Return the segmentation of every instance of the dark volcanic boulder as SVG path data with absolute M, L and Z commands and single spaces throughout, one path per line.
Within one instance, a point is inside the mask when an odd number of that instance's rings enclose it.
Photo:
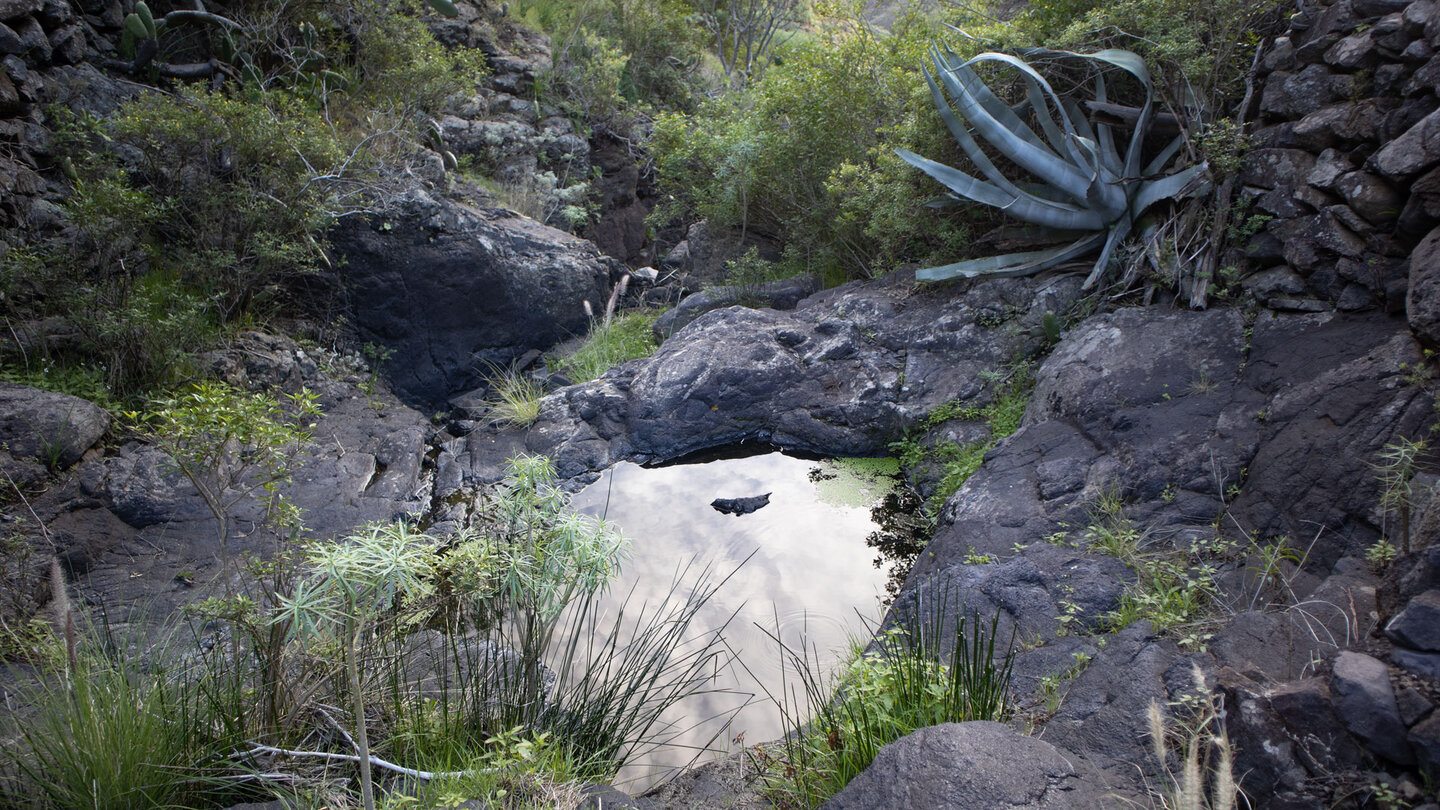
M 354 317 L 362 339 L 383 345 L 393 353 L 380 368 L 401 399 L 429 408 L 444 402 L 448 394 L 477 387 L 487 363 L 506 364 L 533 348 L 543 349 L 586 329 L 585 300 L 598 310 L 605 305 L 614 264 L 590 243 L 502 209 L 482 209 L 413 191 L 387 214 L 340 224 L 330 236 L 351 297 Z
M 109 416 L 104 410 L 83 399 L 9 383 L 0 383 L 0 467 L 17 480 L 31 480 L 44 473 L 44 468 L 61 469 L 70 467 L 104 435 L 109 425 Z
M 1021 734 L 999 723 L 977 721 L 926 727 L 882 748 L 871 765 L 825 805 L 826 810 L 885 810 L 938 810 L 942 808 L 969 808 L 1045 810 L 1104 806 L 1106 794 L 1078 778 L 1073 755 L 1064 754 L 1047 742 Z

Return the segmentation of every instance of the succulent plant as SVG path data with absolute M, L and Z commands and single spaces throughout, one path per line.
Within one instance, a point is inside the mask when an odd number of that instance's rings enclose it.
M 448 18 L 454 18 L 458 16 L 458 8 L 449 0 L 427 0 L 427 2 L 435 11 Z
M 898 155 L 947 187 L 949 194 L 942 204 L 971 201 L 999 208 L 1010 216 L 1053 232 L 1079 233 L 1075 241 L 1059 247 L 969 260 L 917 272 L 917 279 L 934 281 L 985 275 L 1016 276 L 1032 274 L 1100 249 L 1100 254 L 1084 286 L 1088 290 L 1102 277 L 1116 246 L 1132 231 L 1141 215 L 1158 201 L 1186 196 L 1205 188 L 1204 162 L 1165 176 L 1159 174 L 1185 143 L 1182 133 L 1147 161 L 1142 157 L 1155 112 L 1154 88 L 1143 59 L 1129 51 L 1110 49 L 1088 54 L 1035 49 L 1025 56 L 1089 61 L 1094 65 L 1095 102 L 1106 103 L 1105 70 L 1115 67 L 1137 78 L 1146 93 L 1124 154 L 1119 152 L 1111 125 L 1090 122 L 1078 101 L 1058 95 L 1045 78 L 1026 61 L 1010 54 L 984 53 L 964 61 L 950 50 L 931 47 L 936 75 L 925 72 L 932 98 L 944 122 L 984 180 L 902 149 Z M 1014 108 L 1001 101 L 976 74 L 971 66 L 988 62 L 1015 67 L 1027 88 L 1026 100 Z M 1039 185 L 1009 180 L 979 146 L 976 135 L 1017 166 L 1043 182 Z M 1022 116 L 1031 112 L 1044 137 L 1034 131 Z

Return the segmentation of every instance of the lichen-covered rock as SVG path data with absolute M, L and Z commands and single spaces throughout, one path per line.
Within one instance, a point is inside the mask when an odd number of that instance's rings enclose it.
M 734 305 L 781 310 L 793 310 L 800 300 L 820 290 L 819 280 L 811 275 L 747 286 L 726 286 L 710 288 L 686 297 L 680 304 L 664 313 L 652 327 L 657 339 L 663 341 L 707 312 Z
M 754 441 L 838 455 L 882 455 L 905 426 L 952 397 L 988 402 L 990 388 L 980 374 L 998 369 L 1039 345 L 1045 312 L 1065 312 L 1078 292 L 1079 280 L 1073 277 L 1043 282 L 1001 280 L 978 284 L 962 296 L 939 291 L 910 295 L 904 276 L 851 285 L 810 297 L 792 313 L 732 307 L 707 313 L 665 342 L 652 358 L 621 366 L 603 379 L 559 391 L 543 400 L 540 417 L 525 438 L 530 450 L 555 456 L 564 476 L 597 470 L 620 458 L 671 459 L 697 449 Z
M 13 474 L 22 471 L 24 481 L 33 481 L 46 470 L 61 470 L 71 467 L 104 436 L 110 425 L 109 413 L 88 401 L 69 395 L 45 391 L 21 385 L 0 382 L 0 464 Z
M 1406 300 L 1406 315 L 1411 328 L 1417 337 L 1428 346 L 1440 346 L 1440 227 L 1436 227 L 1412 250 L 1409 261 L 1409 282 Z
M 1385 632 L 1394 641 L 1417 650 L 1429 652 L 1440 652 L 1440 591 L 1433 590 L 1422 593 L 1411 599 L 1404 609 L 1386 624 Z
M 1431 113 L 1413 125 L 1397 138 L 1389 142 L 1372 157 L 1371 161 L 1376 170 L 1394 181 L 1403 182 L 1440 163 L 1440 110 Z

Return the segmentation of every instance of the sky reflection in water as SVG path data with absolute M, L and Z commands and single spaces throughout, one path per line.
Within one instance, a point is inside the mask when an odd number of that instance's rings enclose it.
M 833 666 L 835 654 L 878 617 L 887 573 L 874 566 L 875 553 L 864 541 L 876 529 L 867 506 L 836 506 L 822 501 L 808 474 L 821 463 L 770 452 L 763 455 L 649 469 L 622 462 L 572 499 L 571 508 L 616 523 L 630 542 L 630 553 L 608 599 L 617 604 L 634 587 L 631 606 L 659 599 L 669 590 L 676 571 L 694 558 L 700 567 L 709 562 L 722 577 L 749 555 L 755 554 L 706 606 L 692 631 L 713 629 L 735 613 L 724 636 L 743 662 L 718 673 L 713 688 L 721 692 L 694 696 L 665 718 L 683 727 L 716 716 L 676 741 L 683 746 L 702 746 L 715 736 L 714 747 L 723 750 L 742 732 L 747 745 L 775 739 L 784 734 L 779 711 L 765 696 L 765 689 L 779 695 L 781 654 L 771 636 L 778 620 L 786 644 L 816 649 L 825 667 Z M 694 751 L 667 747 L 624 769 L 618 783 L 635 792 L 665 776 L 668 769 L 689 763 Z M 749 515 L 725 515 L 710 507 L 713 499 L 751 496 L 771 492 L 770 504 Z M 723 720 L 738 709 L 727 730 Z

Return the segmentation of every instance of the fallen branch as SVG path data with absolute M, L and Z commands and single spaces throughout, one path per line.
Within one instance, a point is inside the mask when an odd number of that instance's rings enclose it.
M 448 778 L 463 778 L 486 773 L 494 773 L 501 769 L 493 767 L 460 771 L 432 772 L 408 768 L 372 755 L 368 759 L 372 766 L 388 770 L 423 781 Z M 281 755 L 300 758 L 316 758 L 331 761 L 341 761 L 359 763 L 363 760 L 359 756 L 320 751 L 303 751 L 279 748 L 251 743 L 250 755 L 261 754 Z
M 1091 100 L 1083 102 L 1090 112 L 1092 122 L 1134 130 L 1140 116 L 1142 109 L 1114 103 Z M 1149 126 L 1151 133 L 1169 135 L 1179 134 L 1183 129 L 1178 117 L 1170 113 L 1152 113 Z

